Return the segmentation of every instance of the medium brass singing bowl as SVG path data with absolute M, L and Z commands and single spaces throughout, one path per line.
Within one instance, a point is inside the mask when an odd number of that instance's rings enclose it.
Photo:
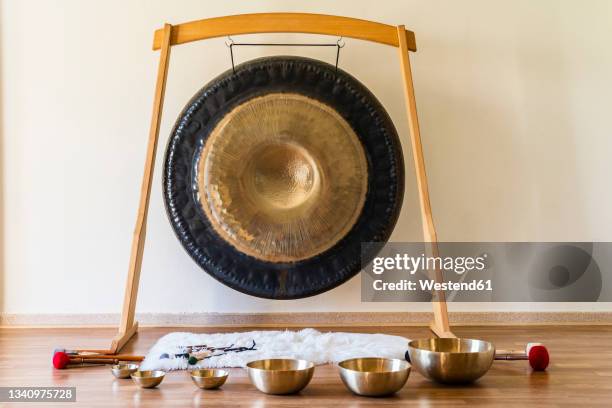
M 138 370 L 139 365 L 135 364 L 118 364 L 112 366 L 111 369 L 112 374 L 117 378 L 121 379 L 125 379 L 130 378 L 131 374 Z
M 382 396 L 392 394 L 400 390 L 405 384 L 409 376 L 410 370 L 410 365 L 405 361 L 397 359 L 377 358 L 356 358 L 343 361 L 338 364 L 341 379 L 347 388 L 356 394 L 364 396 Z
M 213 389 L 221 387 L 226 381 L 228 377 L 229 373 L 228 371 L 219 369 L 199 369 L 191 371 L 191 377 L 195 385 L 202 389 Z
M 315 367 L 313 363 L 305 360 L 291 359 L 268 359 L 254 361 L 247 364 L 247 369 L 250 380 L 259 391 L 269 394 L 275 394 L 279 395 L 296 393 L 306 387 L 312 378 Z
M 419 373 L 428 378 L 437 382 L 447 384 L 459 384 L 473 382 L 485 374 L 492 365 L 495 355 L 495 348 L 492 343 L 474 339 L 448 338 L 430 338 L 410 341 L 408 345 L 408 350 L 411 363 Z
M 131 377 L 134 382 L 142 388 L 153 388 L 159 385 L 163 380 L 166 372 L 159 370 L 155 370 L 153 371 L 137 371 L 131 374 Z

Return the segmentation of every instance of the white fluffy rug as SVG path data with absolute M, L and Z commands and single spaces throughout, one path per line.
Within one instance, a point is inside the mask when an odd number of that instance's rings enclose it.
M 243 367 L 250 361 L 268 358 L 296 358 L 308 360 L 320 364 L 358 357 L 382 357 L 403 359 L 409 340 L 403 337 L 379 334 L 367 334 L 336 332 L 322 333 L 313 329 L 304 329 L 300 331 L 259 331 L 228 333 L 200 334 L 181 332 L 170 333 L 159 339 L 149 352 L 141 365 L 141 370 L 161 369 L 167 371 L 191 368 L 222 367 Z M 229 352 L 225 355 L 215 356 L 200 361 L 195 365 L 189 365 L 187 359 L 173 356 L 185 352 L 184 346 L 205 345 L 216 347 L 251 347 L 254 340 L 256 349 L 242 352 Z M 164 354 L 170 358 L 159 358 Z

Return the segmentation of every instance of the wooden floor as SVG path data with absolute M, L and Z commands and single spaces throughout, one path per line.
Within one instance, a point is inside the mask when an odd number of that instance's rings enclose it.
M 0 386 L 76 386 L 78 403 L 64 404 L 70 406 L 189 406 L 193 405 L 262 407 L 329 406 L 371 407 L 378 406 L 460 407 L 485 406 L 531 406 L 546 407 L 569 406 L 612 406 L 612 326 L 530 326 L 524 327 L 457 327 L 454 332 L 461 337 L 479 338 L 494 342 L 498 349 L 519 349 L 530 341 L 540 341 L 546 343 L 552 355 L 552 362 L 547 372 L 532 373 L 525 361 L 506 362 L 496 360 L 490 372 L 473 385 L 448 387 L 432 383 L 413 371 L 405 387 L 397 395 L 386 398 L 370 398 L 354 396 L 345 389 L 338 376 L 336 367 L 330 366 L 318 366 L 311 384 L 296 396 L 269 396 L 258 392 L 251 384 L 243 369 L 232 369 L 227 383 L 222 389 L 214 391 L 201 391 L 192 384 L 186 372 L 170 372 L 158 389 L 147 390 L 139 389 L 129 380 L 117 380 L 112 377 L 108 367 L 95 367 L 55 370 L 51 366 L 51 351 L 56 346 L 69 347 L 106 348 L 114 330 L 106 329 L 0 329 Z M 143 354 L 157 339 L 172 329 L 144 328 L 127 347 L 125 351 Z M 430 336 L 426 328 L 412 327 L 403 328 L 389 327 L 377 331 L 413 338 Z M 202 332 L 231 331 L 236 329 L 189 329 L 181 328 L 177 330 Z M 375 328 L 337 328 L 343 331 L 374 332 Z M 34 406 L 51 406 L 47 403 Z M 21 402 L 15 406 L 26 406 Z

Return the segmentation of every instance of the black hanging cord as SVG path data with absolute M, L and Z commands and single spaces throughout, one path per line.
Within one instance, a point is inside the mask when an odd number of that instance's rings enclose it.
M 235 42 L 232 38 L 228 36 L 228 41 L 226 41 L 226 45 L 230 51 L 230 56 L 232 68 L 233 73 L 236 73 L 235 68 L 233 48 L 235 46 L 292 46 L 315 47 L 336 47 L 335 71 L 337 74 L 340 52 L 341 48 L 345 47 L 345 44 L 341 36 L 336 43 L 239 43 Z

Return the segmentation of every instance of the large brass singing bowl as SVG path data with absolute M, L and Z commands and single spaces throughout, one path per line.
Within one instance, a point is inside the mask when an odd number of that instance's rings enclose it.
M 485 374 L 491 366 L 495 356 L 495 349 L 492 343 L 480 340 L 453 338 L 432 338 L 409 341 L 408 349 L 411 363 L 420 374 L 434 381 L 446 384 L 459 384 L 473 382 Z
M 315 367 L 313 363 L 305 360 L 289 359 L 265 359 L 251 362 L 247 364 L 247 369 L 250 380 L 259 391 L 269 394 L 275 394 L 279 395 L 296 393 L 306 387 L 312 378 Z
M 405 384 L 409 376 L 410 370 L 410 366 L 407 362 L 397 359 L 375 358 L 357 358 L 343 361 L 338 364 L 341 378 L 346 387 L 354 393 L 363 396 L 382 396 L 392 394 L 400 390 Z

